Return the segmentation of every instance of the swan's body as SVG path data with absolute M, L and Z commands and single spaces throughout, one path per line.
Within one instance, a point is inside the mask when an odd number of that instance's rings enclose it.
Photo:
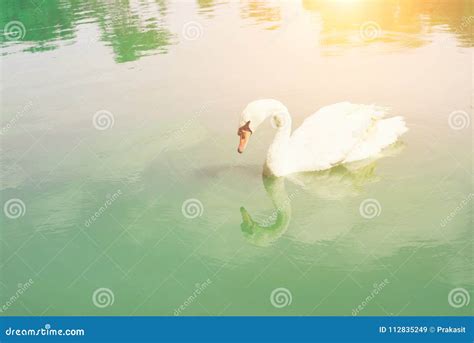
M 400 117 L 395 117 L 383 119 L 388 109 L 372 105 L 361 105 L 344 102 L 324 107 L 307 118 L 300 127 L 291 134 L 291 118 L 286 106 L 275 100 L 270 99 L 251 102 L 242 113 L 239 132 L 241 141 L 238 152 L 243 152 L 250 136 L 266 118 L 271 118 L 272 125 L 277 131 L 273 141 L 268 151 L 266 162 L 266 172 L 272 175 L 281 176 L 299 172 L 318 171 L 328 169 L 336 165 L 357 161 L 376 156 L 386 147 L 397 141 L 398 137 L 407 131 L 404 119 Z

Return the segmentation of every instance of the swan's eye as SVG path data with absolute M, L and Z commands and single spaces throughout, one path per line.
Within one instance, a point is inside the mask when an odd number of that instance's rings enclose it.
M 250 121 L 247 121 L 247 123 L 239 128 L 238 131 L 237 135 L 239 136 L 243 136 L 241 135 L 246 132 L 252 133 L 252 129 L 251 131 L 249 124 L 250 126 Z

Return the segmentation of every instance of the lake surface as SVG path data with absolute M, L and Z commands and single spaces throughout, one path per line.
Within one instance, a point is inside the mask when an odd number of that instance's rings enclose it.
M 0 306 L 5 315 L 472 315 L 473 268 L 472 183 L 472 3 L 468 1 L 389 0 L 385 1 L 165 1 L 3 0 L 0 13 L 1 81 L 1 127 Z M 248 102 L 261 98 L 277 98 L 289 108 L 295 127 L 322 106 L 344 101 L 389 106 L 392 114 L 405 116 L 410 131 L 380 159 L 301 176 L 305 181 L 262 178 L 262 166 L 274 131 L 269 124 L 253 136 L 245 154 L 237 154 L 239 114 Z

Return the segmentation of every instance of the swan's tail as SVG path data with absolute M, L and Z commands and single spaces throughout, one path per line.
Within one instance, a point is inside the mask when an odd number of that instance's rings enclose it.
M 388 135 L 391 132 L 395 134 L 397 138 L 403 134 L 408 131 L 405 120 L 404 118 L 400 116 L 396 116 L 396 117 L 389 118 L 381 121 L 378 123 L 378 127 L 382 129 L 387 131 Z
M 379 120 L 369 132 L 367 138 L 357 145 L 348 155 L 344 161 L 344 163 L 352 162 L 364 159 L 378 154 L 386 147 L 396 142 L 401 135 L 408 131 L 404 118 L 400 116 Z

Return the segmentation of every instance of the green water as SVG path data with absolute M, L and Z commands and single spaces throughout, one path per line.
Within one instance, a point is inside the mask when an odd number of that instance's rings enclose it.
M 472 5 L 470 1 L 240 1 L 166 1 L 2 0 L 0 13 L 1 81 L 1 137 L 0 304 L 3 315 L 472 315 L 473 274 L 472 173 L 472 110 Z M 319 107 L 342 101 L 390 106 L 393 114 L 405 115 L 410 131 L 380 159 L 286 179 L 262 179 L 262 167 L 273 133 L 270 125 L 255 134 L 244 155 L 237 155 L 239 113 L 249 101 L 267 97 L 279 99 L 290 109 L 296 127 Z M 376 22 L 377 35 L 365 37 L 359 29 L 368 22 Z M 19 35 L 5 29 L 12 20 L 21 23 Z M 359 210 L 370 198 L 376 215 Z M 460 305 L 449 293 L 462 287 Z M 285 288 L 281 297 L 270 297 L 277 288 Z

